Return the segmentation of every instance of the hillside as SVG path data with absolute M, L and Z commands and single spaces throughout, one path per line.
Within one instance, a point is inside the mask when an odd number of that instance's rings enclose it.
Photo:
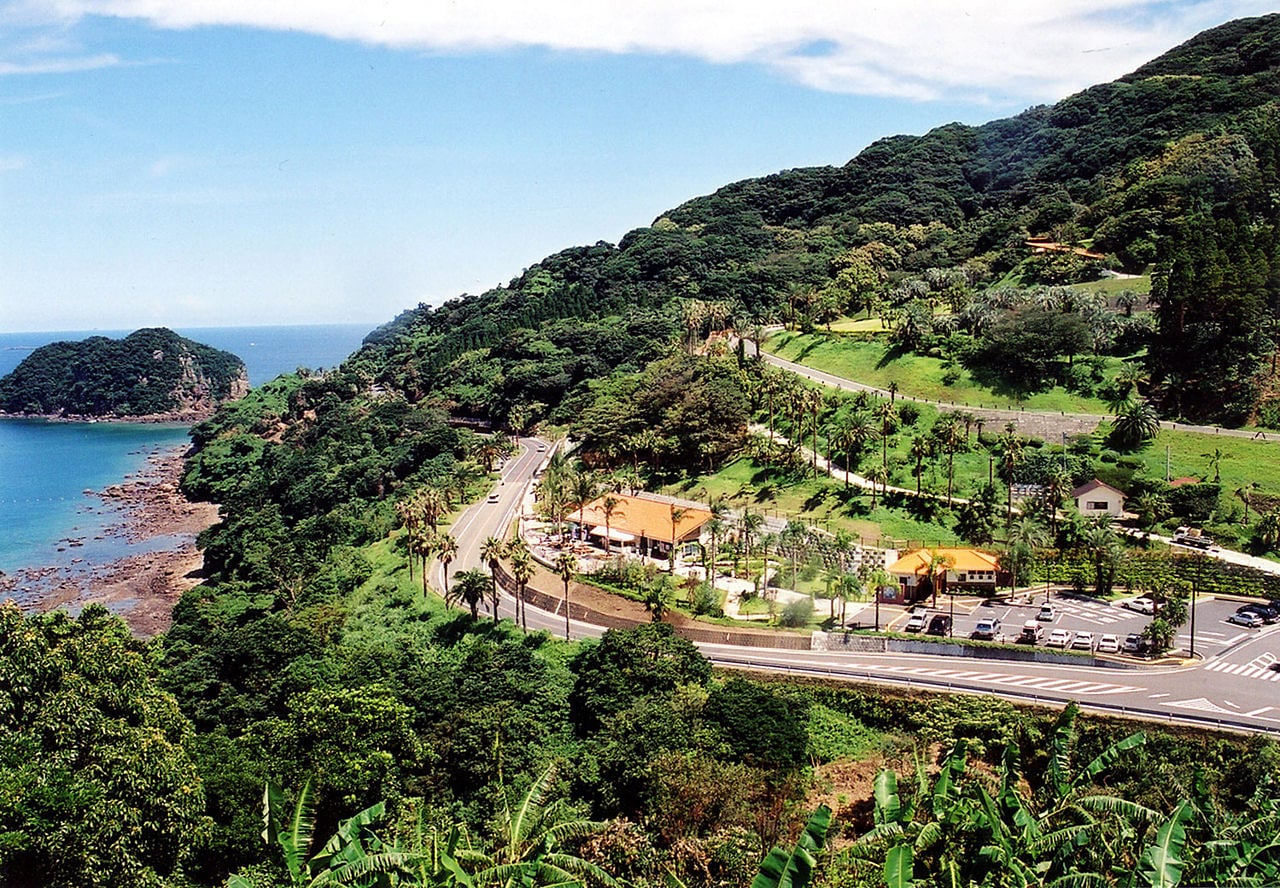
M 1060 285 L 1095 278 L 1100 267 L 1156 271 L 1148 364 L 1151 396 L 1166 416 L 1241 424 L 1256 415 L 1264 388 L 1258 375 L 1275 343 L 1278 297 L 1275 226 L 1269 206 L 1280 168 L 1279 15 L 1233 22 L 1206 32 L 1121 79 L 980 127 L 950 124 L 920 136 L 895 136 L 876 142 L 843 166 L 797 169 L 735 183 L 675 208 L 618 243 L 570 248 L 546 258 L 502 288 L 405 313 L 368 338 L 372 348 L 357 365 L 386 383 L 414 393 L 436 392 L 463 411 L 518 425 L 567 416 L 556 408 L 571 389 L 615 366 L 619 348 L 632 367 L 653 352 L 647 344 L 685 326 L 689 302 L 714 306 L 693 324 L 702 335 L 717 327 L 857 310 L 882 301 L 903 309 L 912 300 L 912 283 L 947 270 L 964 276 L 963 302 L 972 301 L 1014 270 L 1025 284 Z M 1023 241 L 1043 235 L 1107 256 L 1101 263 L 1064 253 L 1033 256 Z
M 0 410 L 8 414 L 105 418 L 164 417 L 191 419 L 208 416 L 220 404 L 243 396 L 249 387 L 243 361 L 234 355 L 191 340 L 162 327 L 137 330 L 119 341 L 97 335 L 81 341 L 55 342 L 37 349 L 0 381 Z

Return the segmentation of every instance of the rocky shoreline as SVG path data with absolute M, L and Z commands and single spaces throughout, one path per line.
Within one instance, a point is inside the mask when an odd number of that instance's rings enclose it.
M 218 521 L 217 505 L 190 502 L 179 490 L 185 447 L 162 451 L 149 457 L 145 469 L 100 492 L 86 491 L 120 514 L 120 521 L 106 532 L 135 545 L 165 539 L 153 549 L 101 565 L 86 566 L 74 558 L 69 566 L 45 566 L 0 576 L 0 598 L 19 597 L 26 609 L 44 612 L 63 608 L 74 612 L 91 603 L 100 603 L 123 618 L 138 637 L 152 637 L 168 629 L 173 607 L 182 594 L 202 580 L 203 557 L 196 545 L 196 534 Z M 77 539 L 60 541 L 60 549 L 77 547 Z

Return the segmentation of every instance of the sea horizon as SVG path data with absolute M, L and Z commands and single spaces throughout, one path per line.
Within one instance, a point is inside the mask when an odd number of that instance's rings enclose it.
M 109 531 L 119 523 L 119 514 L 92 494 L 141 472 L 150 456 L 187 445 L 189 426 L 174 423 L 72 422 L 0 417 L 0 571 L 9 574 L 46 567 L 91 569 L 146 550 Z M 170 327 L 182 336 L 237 354 L 245 363 L 252 387 L 303 367 L 313 370 L 334 368 L 359 347 L 363 339 L 374 327 L 361 324 L 319 324 L 189 328 Z M 119 330 L 0 333 L 0 378 L 10 372 L 35 348 L 56 341 L 74 341 L 94 336 L 122 337 L 133 331 Z

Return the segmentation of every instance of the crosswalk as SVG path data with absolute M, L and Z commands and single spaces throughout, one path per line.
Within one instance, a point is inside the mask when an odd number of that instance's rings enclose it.
M 1204 666 L 1205 671 L 1218 672 L 1243 678 L 1273 681 L 1280 680 L 1280 672 L 1272 668 L 1277 661 L 1276 655 L 1266 652 L 1247 663 L 1232 663 L 1222 660 L 1211 662 Z
M 1130 621 L 1134 615 L 1115 606 L 1092 601 L 1072 599 L 1060 599 L 1055 602 L 1055 606 L 1064 613 L 1068 613 L 1079 620 L 1101 626 L 1105 626 L 1120 622 Z
M 1031 676 L 976 670 L 967 670 L 883 664 L 865 664 L 865 668 L 881 672 L 960 682 L 976 682 L 1020 689 L 1079 695 L 1124 694 L 1146 690 L 1141 687 L 1097 681 L 1056 678 L 1049 676 Z

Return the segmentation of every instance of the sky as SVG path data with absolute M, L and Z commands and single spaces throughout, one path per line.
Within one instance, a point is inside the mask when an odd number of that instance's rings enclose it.
M 422 302 L 432 304 L 506 283 L 540 259 L 567 246 L 617 240 L 677 205 L 732 181 L 795 167 L 844 163 L 880 136 L 921 133 L 951 121 L 979 124 L 1120 76 L 1210 26 L 1272 10 L 1249 0 L 1065 0 L 1043 5 L 1019 0 L 788 0 L 644 0 L 0 0 L 0 332 L 323 323 L 381 323 Z

